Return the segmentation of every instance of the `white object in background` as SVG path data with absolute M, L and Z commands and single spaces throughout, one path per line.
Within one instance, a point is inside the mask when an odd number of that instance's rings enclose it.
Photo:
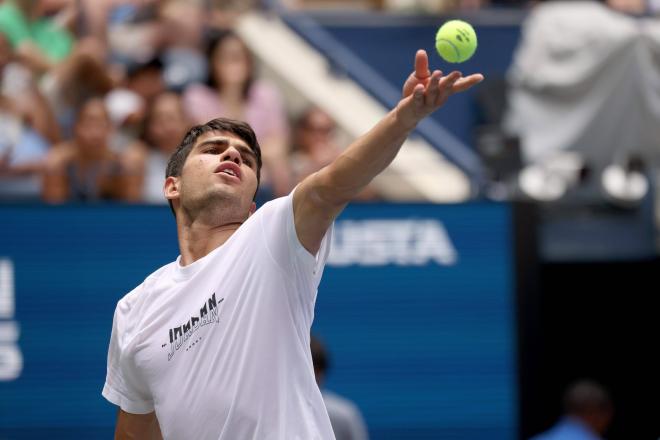
M 527 196 L 539 201 L 547 202 L 557 200 L 565 194 L 567 187 L 566 181 L 558 174 L 551 171 L 540 165 L 532 165 L 525 168 L 519 175 L 519 184 L 521 189 Z
M 649 182 L 645 175 L 637 171 L 628 171 L 621 166 L 613 164 L 607 167 L 603 172 L 601 178 L 601 184 L 607 196 L 615 202 L 626 204 L 636 204 L 642 200 L 648 192 L 649 188 Z
M 0 259 L 0 381 L 12 381 L 19 377 L 23 367 L 23 358 L 20 350 L 17 344 L 19 337 L 19 329 L 17 323 L 13 321 L 15 309 L 14 268 L 11 260 L 7 259 Z

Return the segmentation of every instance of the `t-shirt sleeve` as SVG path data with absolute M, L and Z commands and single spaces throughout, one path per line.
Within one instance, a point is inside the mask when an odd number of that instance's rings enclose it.
M 131 348 L 135 345 L 126 324 L 130 307 L 123 299 L 117 306 L 114 316 L 107 361 L 107 375 L 102 394 L 107 400 L 116 405 L 126 412 L 134 414 L 146 414 L 154 411 L 154 403 L 147 386 L 138 370 L 130 353 Z
M 293 211 L 293 196 L 295 189 L 288 195 L 270 202 L 262 207 L 263 212 L 260 219 L 264 233 L 266 245 L 276 263 L 286 272 L 295 277 L 297 283 L 300 283 L 302 287 L 312 293 L 311 300 L 315 300 L 315 295 L 329 254 L 333 227 L 328 228 L 316 255 L 312 255 L 301 243 L 296 232 Z

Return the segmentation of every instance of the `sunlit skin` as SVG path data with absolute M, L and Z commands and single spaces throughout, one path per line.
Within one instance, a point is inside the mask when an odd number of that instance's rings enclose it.
M 226 241 L 257 208 L 253 200 L 257 187 L 256 156 L 245 142 L 231 133 L 219 132 L 207 132 L 198 138 L 184 165 L 180 177 L 167 177 L 164 189 L 166 198 L 171 200 L 177 213 L 177 221 L 181 251 L 181 264 L 186 265 L 202 257 Z M 240 172 L 238 178 L 217 170 L 228 164 L 236 164 Z

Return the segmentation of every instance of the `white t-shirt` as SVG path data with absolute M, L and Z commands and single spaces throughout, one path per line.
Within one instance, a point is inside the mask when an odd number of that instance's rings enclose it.
M 164 439 L 228 440 L 261 439 L 295 440 L 335 439 L 321 395 L 314 378 L 309 341 L 317 289 L 329 250 L 331 229 L 327 233 L 317 257 L 312 256 L 299 242 L 294 225 L 292 194 L 266 204 L 253 215 L 222 245 L 204 257 L 185 267 L 180 266 L 179 259 L 157 270 L 140 285 L 119 301 L 115 312 L 109 350 L 107 376 L 102 395 L 128 413 L 144 414 L 155 410 Z

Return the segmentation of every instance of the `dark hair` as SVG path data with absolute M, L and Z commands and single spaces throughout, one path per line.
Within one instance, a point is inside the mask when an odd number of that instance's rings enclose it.
M 319 339 L 312 335 L 310 338 L 310 345 L 313 364 L 314 370 L 323 373 L 325 373 L 329 366 L 329 357 L 323 345 Z
M 244 122 L 225 118 L 216 118 L 202 125 L 197 125 L 193 127 L 187 132 L 182 141 L 170 158 L 167 165 L 165 177 L 176 176 L 180 176 L 186 160 L 199 137 L 205 133 L 215 131 L 231 133 L 235 135 L 245 142 L 251 150 L 255 153 L 257 169 L 257 189 L 260 181 L 260 175 L 262 164 L 261 149 L 255 134 L 250 125 Z M 170 199 L 169 203 L 172 210 L 174 212 L 173 206 Z
M 141 74 L 149 72 L 154 71 L 162 72 L 164 66 L 163 62 L 159 56 L 154 56 L 149 59 L 141 62 L 134 62 L 129 64 L 126 69 L 126 74 L 127 78 L 132 79 Z
M 104 112 L 106 118 L 108 122 L 111 122 L 110 114 L 108 108 L 105 104 L 105 99 L 103 95 L 92 95 L 85 98 L 81 103 L 75 110 L 74 127 L 80 124 L 80 119 L 85 112 L 91 104 L 96 104 L 100 105 Z
M 240 42 L 248 58 L 249 68 L 249 73 L 242 90 L 242 95 L 245 100 L 247 98 L 252 85 L 255 80 L 254 63 L 254 59 L 250 50 L 240 37 L 239 35 L 232 31 L 228 30 L 224 30 L 214 34 L 211 38 L 207 48 L 207 58 L 209 61 L 209 68 L 207 84 L 211 87 L 222 91 L 223 84 L 217 82 L 214 73 L 215 70 L 213 57 L 215 52 L 222 43 L 229 39 L 233 38 Z
M 321 114 L 329 120 L 331 124 L 330 130 L 328 134 L 332 135 L 332 132 L 336 130 L 337 125 L 334 119 L 321 107 L 312 105 L 306 108 L 303 112 L 299 113 L 293 122 L 294 131 L 295 131 L 291 148 L 291 152 L 305 152 L 306 148 L 300 143 L 300 131 L 305 129 L 314 128 L 310 124 L 312 117 L 316 114 Z
M 608 391 L 601 385 L 591 380 L 584 379 L 576 382 L 569 387 L 564 396 L 564 409 L 567 414 L 582 415 L 594 412 L 607 412 L 612 410 L 612 402 Z

